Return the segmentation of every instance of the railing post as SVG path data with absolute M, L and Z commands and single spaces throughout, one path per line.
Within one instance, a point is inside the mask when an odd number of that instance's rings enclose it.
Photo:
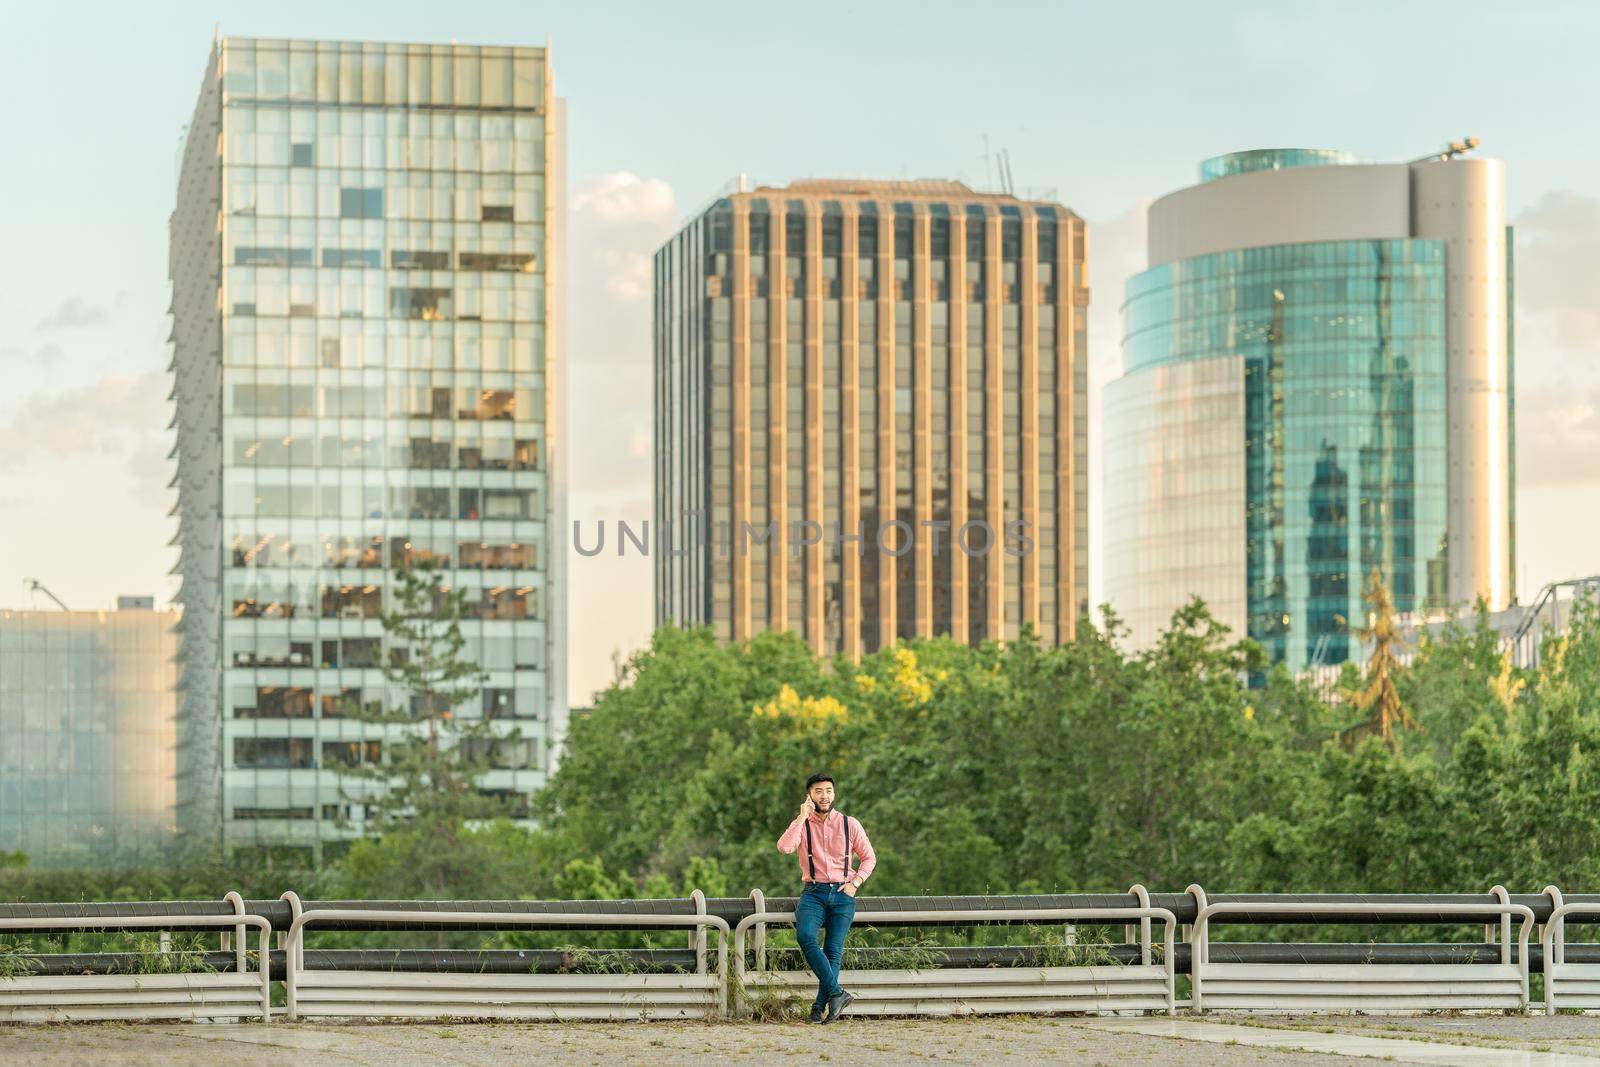
M 246 927 L 242 924 L 234 928 L 235 970 L 241 973 L 246 972 L 247 938 Z M 226 894 L 224 899 L 232 905 L 235 915 L 242 916 L 246 913 L 242 896 L 236 891 L 231 891 Z M 225 930 L 221 934 L 222 941 L 221 948 L 226 951 L 229 947 L 229 932 Z M 267 967 L 267 960 L 262 960 L 262 965 Z
M 1203 1013 L 1202 996 L 1202 982 L 1204 966 L 1208 960 L 1208 930 L 1209 918 L 1206 914 L 1208 899 L 1203 887 L 1197 884 L 1190 884 L 1185 891 L 1194 898 L 1196 905 L 1196 922 L 1187 928 L 1187 937 L 1191 945 L 1191 1013 L 1198 1014 Z
M 1545 924 L 1540 938 L 1543 952 L 1545 1015 L 1556 1016 L 1557 1010 L 1554 970 L 1564 961 L 1564 918 L 1561 910 L 1564 904 L 1563 896 L 1559 888 L 1553 885 L 1547 885 L 1542 892 L 1551 898 L 1552 908 L 1551 915 Z
M 755 924 L 754 947 L 756 969 L 763 972 L 767 969 L 766 946 L 766 936 L 767 930 L 765 921 Z M 760 914 L 766 911 L 764 891 L 758 888 L 753 890 L 750 894 L 753 902 L 755 914 Z
M 279 947 L 285 954 L 286 1019 L 291 1022 L 297 1019 L 297 976 L 303 969 L 303 925 L 300 920 L 303 914 L 302 903 L 296 892 L 289 890 L 280 895 L 280 900 L 287 901 L 290 907 L 291 917 L 290 930 L 279 934 Z M 261 966 L 265 967 L 269 964 L 264 952 Z
M 1508 964 L 1512 962 L 1511 937 L 1511 916 L 1509 912 L 1503 912 L 1499 921 L 1500 928 L 1501 964 Z M 1502 905 L 1509 905 L 1509 894 L 1503 885 L 1496 885 L 1491 888 L 1490 893 Z
M 1139 919 L 1141 955 L 1141 964 L 1148 966 L 1151 962 L 1151 937 L 1152 933 L 1151 920 L 1147 915 Z M 1138 907 L 1147 909 L 1151 906 L 1148 890 L 1141 884 L 1135 884 L 1127 891 L 1136 898 Z M 1132 925 L 1125 925 L 1125 943 L 1131 939 Z
M 706 974 L 706 952 L 707 928 L 698 924 L 690 930 L 690 947 L 695 951 L 696 974 Z M 696 914 L 702 916 L 707 914 L 705 893 L 696 888 L 691 894 Z

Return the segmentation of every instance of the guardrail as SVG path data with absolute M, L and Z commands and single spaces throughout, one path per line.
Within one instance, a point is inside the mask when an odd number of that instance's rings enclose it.
M 1208 902 L 1201 886 L 1190 886 L 1198 907 L 1191 962 L 1192 1010 L 1224 1009 L 1254 1011 L 1496 1009 L 1525 1010 L 1529 995 L 1528 946 L 1534 915 L 1528 906 L 1510 903 L 1508 893 L 1498 885 L 1490 892 L 1498 899 L 1494 905 L 1396 902 L 1368 902 L 1363 908 L 1372 917 L 1399 916 L 1410 920 L 1422 915 L 1435 922 L 1459 915 L 1461 922 L 1480 922 L 1486 911 L 1500 917 L 1499 961 L 1434 964 L 1360 963 L 1351 964 L 1213 963 L 1208 957 L 1210 927 L 1217 916 L 1232 916 L 1236 922 L 1315 920 L 1320 905 L 1300 902 Z M 1511 952 L 1510 917 L 1521 917 L 1516 953 Z
M 0 930 L 39 933 L 58 931 L 154 929 L 164 932 L 226 927 L 233 933 L 234 970 L 230 971 L 194 971 L 174 973 L 114 973 L 83 975 L 34 975 L 23 973 L 0 981 L 0 1022 L 63 1022 L 121 1020 L 238 1020 L 255 1017 L 268 1022 L 271 1014 L 268 948 L 271 925 L 265 918 L 246 914 L 237 892 L 227 897 L 234 907 L 233 915 L 125 915 L 33 917 L 0 916 Z M 249 972 L 244 932 L 250 926 L 260 931 L 256 972 Z
M 286 1017 L 437 1018 L 482 1018 L 532 1020 L 606 1020 L 720 1018 L 726 1013 L 728 924 L 721 918 L 705 914 L 701 895 L 699 913 L 686 915 L 613 915 L 565 912 L 490 913 L 478 911 L 342 909 L 302 910 L 297 897 L 289 900 L 294 916 L 286 938 Z M 689 928 L 695 941 L 696 967 L 693 973 L 546 975 L 484 972 L 452 974 L 406 969 L 357 972 L 306 968 L 304 953 L 305 930 L 314 924 L 345 929 L 382 929 L 393 923 L 492 930 L 563 927 L 587 929 L 665 927 Z M 707 971 L 704 929 L 718 930 L 716 972 Z
M 857 913 L 856 926 L 918 925 L 933 922 L 1090 924 L 1133 921 L 1140 929 L 1140 962 L 1128 966 L 1109 959 L 1102 963 L 1021 968 L 855 969 L 841 972 L 840 985 L 848 984 L 857 998 L 850 1011 L 863 1015 L 936 1015 L 1038 1012 L 1097 1012 L 1158 1010 L 1176 1015 L 1175 968 L 1176 917 L 1169 910 L 1145 905 L 1127 907 L 928 910 L 876 910 Z M 795 912 L 762 910 L 741 919 L 734 931 L 734 972 L 738 990 L 758 989 L 793 996 L 816 981 L 807 971 L 758 971 L 753 975 L 745 971 L 745 933 L 756 926 L 758 944 L 763 944 L 768 923 L 794 924 Z M 1152 963 L 1151 922 L 1155 918 L 1166 924 L 1160 964 Z M 1130 894 L 1149 899 L 1142 886 L 1135 886 Z
M 1553 1015 L 1563 1008 L 1589 1010 L 1600 1009 L 1600 960 L 1593 959 L 1569 962 L 1566 958 L 1565 928 L 1569 916 L 1583 916 L 1588 923 L 1600 922 L 1600 898 L 1566 901 L 1558 888 L 1549 885 L 1545 891 L 1554 905 L 1542 929 L 1541 940 L 1546 1014 Z
M 326 1018 L 660 1019 L 726 1017 L 745 994 L 791 996 L 814 985 L 790 949 L 768 952 L 768 926 L 794 923 L 792 898 L 768 899 L 759 890 L 744 898 L 607 901 L 303 901 L 292 892 L 275 901 L 246 901 L 232 892 L 223 901 L 0 905 L 0 934 L 218 930 L 217 949 L 155 959 L 147 953 L 39 950 L 1 946 L 0 1022 Z M 1128 893 L 982 897 L 862 898 L 855 927 L 968 928 L 987 925 L 1122 926 L 1122 943 L 1070 950 L 1054 945 L 968 945 L 907 958 L 900 948 L 852 947 L 843 980 L 858 996 L 853 1014 L 922 1015 L 998 1012 L 1164 1012 L 1527 1009 L 1531 974 L 1544 974 L 1544 1011 L 1600 1009 L 1600 944 L 1567 943 L 1568 925 L 1600 924 L 1600 895 L 1566 898 L 1553 885 L 1540 894 L 1511 895 L 1498 885 L 1489 894 L 1377 895 L 1208 895 L 1197 885 L 1182 893 L 1151 894 L 1136 885 Z M 584 949 L 306 948 L 307 937 L 319 931 L 644 930 L 681 929 L 688 947 L 601 950 L 618 973 L 587 973 Z M 1483 941 L 1281 943 L 1213 941 L 1216 926 L 1481 925 Z M 272 982 L 283 980 L 286 1008 L 271 1008 Z M 1192 1000 L 1177 1000 L 1181 975 L 1190 977 Z M 252 928 L 261 947 L 246 951 Z

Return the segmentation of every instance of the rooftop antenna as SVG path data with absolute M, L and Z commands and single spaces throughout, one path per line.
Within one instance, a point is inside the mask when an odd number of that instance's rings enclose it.
M 1002 148 L 999 153 L 999 161 L 1002 191 L 1008 195 L 1014 195 L 1014 186 L 1008 149 Z
M 52 592 L 40 582 L 36 579 L 24 579 L 24 584 L 30 588 L 30 591 L 37 592 L 42 592 L 53 601 L 64 611 L 70 611 L 70 609 Z
M 1447 161 L 1455 157 L 1467 154 L 1480 146 L 1480 139 L 1474 136 L 1467 137 L 1451 141 L 1440 151 L 1426 155 L 1408 162 L 1417 163 L 1441 161 Z

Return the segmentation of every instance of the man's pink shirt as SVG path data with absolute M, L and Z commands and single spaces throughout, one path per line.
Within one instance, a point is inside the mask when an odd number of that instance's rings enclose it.
M 876 859 L 871 842 L 859 821 L 849 818 L 849 851 L 860 858 L 860 866 L 853 874 L 846 868 L 845 831 L 845 816 L 837 811 L 830 811 L 826 816 L 810 815 L 811 839 L 815 847 L 815 857 L 808 857 L 806 846 L 805 818 L 797 817 L 784 832 L 777 842 L 777 849 L 784 854 L 799 853 L 799 864 L 803 881 L 813 882 L 811 859 L 815 862 L 815 881 L 821 883 L 844 883 L 858 877 L 864 882 L 875 868 Z

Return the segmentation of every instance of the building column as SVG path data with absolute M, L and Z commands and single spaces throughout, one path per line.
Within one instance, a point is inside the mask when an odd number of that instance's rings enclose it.
M 731 369 L 732 507 L 727 538 L 731 579 L 730 629 L 733 642 L 747 641 L 752 635 L 750 558 L 740 550 L 740 525 L 750 520 L 750 366 L 749 319 L 750 297 L 749 259 L 749 201 L 738 197 L 734 202 L 733 229 L 731 331 Z M 717 552 L 717 534 L 708 516 L 707 536 Z
M 1039 514 L 1038 409 L 1038 344 L 1037 215 L 1024 214 L 1021 229 L 1021 262 L 1019 266 L 1019 311 L 1020 476 L 1021 516 L 1028 525 L 1023 536 L 1032 539 L 1034 549 L 1019 560 L 1021 625 L 1033 624 L 1037 630 L 1040 621 L 1038 552 L 1042 522 Z
M 985 204 L 985 321 L 986 487 L 987 520 L 994 539 L 985 560 L 987 571 L 987 630 L 990 637 L 999 640 L 1004 638 L 1004 606 L 1006 598 L 1004 563 L 1005 534 L 1003 468 L 1003 361 L 1001 321 L 1003 306 L 1001 298 L 1003 286 L 1001 216 L 992 204 Z
M 843 207 L 840 275 L 841 295 L 841 507 L 840 512 L 841 534 L 854 536 L 860 523 L 859 450 L 860 418 L 858 389 L 859 369 L 858 329 L 859 273 L 859 234 L 857 206 L 854 200 L 845 200 Z M 861 588 L 860 543 L 841 541 L 839 549 L 841 554 L 843 653 L 858 661 L 862 652 L 860 632 Z
M 808 202 L 806 218 L 804 337 L 805 445 L 806 469 L 804 494 L 805 512 L 800 518 L 808 522 L 822 523 L 824 518 L 822 486 L 823 454 L 823 378 L 821 333 L 822 329 L 821 226 L 820 202 Z M 804 587 L 805 593 L 803 609 L 805 636 L 813 652 L 819 656 L 826 654 L 823 585 L 826 535 L 821 543 L 805 547 Z
M 1077 556 L 1076 455 L 1076 365 L 1077 287 L 1073 251 L 1082 223 L 1069 215 L 1058 222 L 1056 274 L 1056 408 L 1057 499 L 1055 520 L 1057 527 L 1057 640 L 1064 643 L 1075 638 L 1077 610 L 1076 561 Z
M 790 284 L 786 268 L 787 224 L 784 202 L 775 198 L 771 202 L 769 249 L 769 351 L 771 358 L 768 392 L 769 432 L 769 519 L 776 527 L 768 546 L 769 613 L 768 628 L 785 631 L 788 625 L 787 535 L 789 518 L 787 504 L 787 386 L 789 370 L 787 363 L 787 321 L 786 306 Z
M 912 283 L 912 371 L 913 403 L 912 422 L 913 516 L 913 567 L 915 624 L 914 633 L 921 638 L 933 634 L 931 528 L 927 524 L 933 520 L 931 492 L 931 462 L 930 265 L 930 217 L 927 203 L 918 201 L 913 219 Z
M 896 498 L 895 394 L 894 377 L 896 360 L 894 322 L 894 216 L 892 203 L 880 202 L 878 208 L 877 327 L 877 415 L 879 480 L 878 491 L 880 528 L 896 516 Z M 897 639 L 896 573 L 893 559 L 883 554 L 883 546 L 877 543 L 875 530 L 873 550 L 879 552 L 879 647 L 890 647 Z
M 949 548 L 951 563 L 951 638 L 965 644 L 968 639 L 968 558 L 960 546 L 960 530 L 968 518 L 967 365 L 968 294 L 966 272 L 966 227 L 965 204 L 952 204 L 948 277 L 950 311 L 949 316 L 950 517 Z

